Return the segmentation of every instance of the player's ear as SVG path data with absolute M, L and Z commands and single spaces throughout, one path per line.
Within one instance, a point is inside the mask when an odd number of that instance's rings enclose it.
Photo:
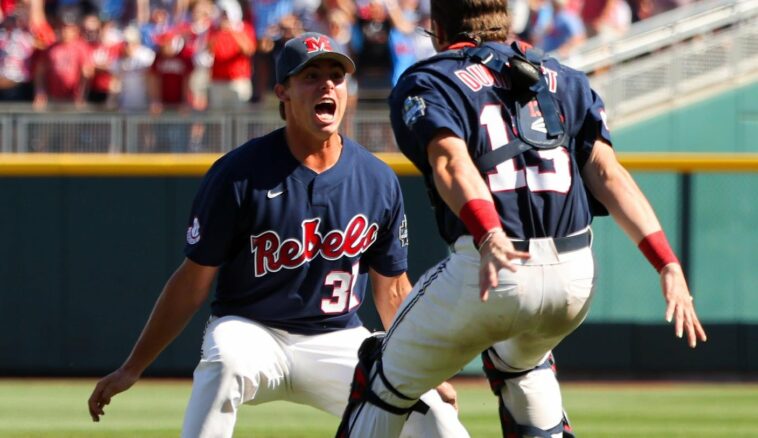
M 274 88 L 274 91 L 278 99 L 282 102 L 287 101 L 290 99 L 289 95 L 289 91 L 287 87 L 286 87 L 282 84 L 276 84 Z

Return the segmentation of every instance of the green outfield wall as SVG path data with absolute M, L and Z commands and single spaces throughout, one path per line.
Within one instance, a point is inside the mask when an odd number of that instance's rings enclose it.
M 187 213 L 200 177 L 141 177 L 9 176 L 0 178 L 1 232 L 0 259 L 0 375 L 97 375 L 117 366 L 129 352 L 165 280 L 181 260 Z M 595 245 L 600 275 L 596 297 L 589 319 L 558 351 L 565 373 L 660 374 L 682 369 L 699 372 L 758 372 L 758 301 L 754 286 L 758 280 L 753 256 L 757 235 L 749 226 L 758 222 L 755 204 L 743 199 L 756 188 L 754 175 L 695 176 L 695 213 L 692 218 L 692 286 L 702 317 L 711 332 L 711 342 L 693 353 L 673 337 L 672 329 L 663 324 L 664 307 L 654 271 L 608 218 L 595 221 Z M 420 177 L 402 176 L 401 181 L 406 199 L 411 243 L 410 275 L 415 278 L 447 253 L 438 237 Z M 152 375 L 189 375 L 197 359 L 207 306 L 149 370 Z M 682 218 L 677 213 L 679 187 L 674 174 L 636 175 L 655 205 L 676 247 Z M 369 326 L 378 324 L 371 307 L 361 313 Z M 734 185 L 734 190 L 724 191 L 712 187 L 721 184 Z

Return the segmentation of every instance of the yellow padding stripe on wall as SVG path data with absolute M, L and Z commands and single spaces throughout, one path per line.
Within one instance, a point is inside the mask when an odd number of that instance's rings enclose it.
M 201 176 L 221 154 L 0 154 L 0 176 L 110 176 L 114 177 L 129 176 Z M 627 169 L 637 171 L 668 172 L 758 172 L 758 153 L 625 153 L 618 156 Z M 401 153 L 378 153 L 375 155 L 390 165 L 397 174 L 403 176 L 420 174 L 415 168 Z

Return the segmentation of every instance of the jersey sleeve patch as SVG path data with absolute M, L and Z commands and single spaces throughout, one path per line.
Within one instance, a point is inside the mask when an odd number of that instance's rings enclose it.
M 408 96 L 403 103 L 403 119 L 406 126 L 410 128 L 419 118 L 424 116 L 426 112 L 426 103 L 422 96 Z
M 408 235 L 408 231 L 407 220 L 406 216 L 404 213 L 398 232 L 398 238 L 400 242 L 401 247 L 407 247 L 409 243 Z
M 191 226 L 187 228 L 186 237 L 186 241 L 188 245 L 193 245 L 197 244 L 200 240 L 201 236 L 200 231 L 200 225 L 198 217 L 195 217 Z

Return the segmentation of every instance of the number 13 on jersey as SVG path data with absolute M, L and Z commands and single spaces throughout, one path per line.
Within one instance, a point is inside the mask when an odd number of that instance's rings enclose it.
M 494 172 L 488 174 L 488 182 L 491 192 L 510 191 L 525 187 L 533 192 L 548 191 L 563 193 L 567 193 L 570 188 L 572 177 L 568 152 L 563 146 L 551 149 L 536 150 L 541 162 L 531 165 L 527 164 L 526 168 L 517 168 L 517 161 L 512 158 L 497 165 Z M 486 129 L 491 146 L 493 150 L 506 145 L 509 141 L 509 137 L 506 123 L 503 117 L 501 105 L 492 104 L 484 107 L 480 114 L 480 123 Z

